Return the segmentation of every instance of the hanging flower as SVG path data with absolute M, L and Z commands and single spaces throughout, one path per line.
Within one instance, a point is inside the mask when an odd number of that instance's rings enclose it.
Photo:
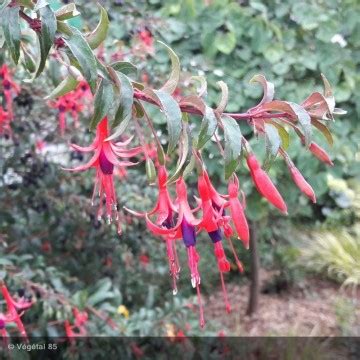
M 100 203 L 98 211 L 98 220 L 102 219 L 103 213 L 103 200 L 105 200 L 106 208 L 105 210 L 107 222 L 110 224 L 113 218 L 118 222 L 118 231 L 121 232 L 119 217 L 117 209 L 117 201 L 113 178 L 114 172 L 114 167 L 132 166 L 137 164 L 129 161 L 121 161 L 117 158 L 129 158 L 135 156 L 141 152 L 143 148 L 139 147 L 131 149 L 126 149 L 126 146 L 131 142 L 131 138 L 124 142 L 117 142 L 107 141 L 109 134 L 107 116 L 97 125 L 96 136 L 92 144 L 87 147 L 82 147 L 71 143 L 72 148 L 79 152 L 92 152 L 94 153 L 90 160 L 85 164 L 72 169 L 65 169 L 65 170 L 78 172 L 87 170 L 92 167 L 96 169 L 96 177 L 92 201 L 94 202 L 95 193 L 98 192 L 100 199 Z
M 91 91 L 89 85 L 85 81 L 81 81 L 78 85 L 76 89 L 60 97 L 55 101 L 49 101 L 48 104 L 50 107 L 58 110 L 58 116 L 59 128 L 61 136 L 65 134 L 66 127 L 67 113 L 72 117 L 75 127 L 79 127 L 79 114 L 84 111 L 86 106 L 89 111 L 90 103 L 92 96 Z
M 251 176 L 256 187 L 259 193 L 269 201 L 273 205 L 279 209 L 279 210 L 285 214 L 287 214 L 287 207 L 282 197 L 270 178 L 267 174 L 261 167 L 254 154 L 250 153 L 246 159 L 250 172 Z
M 13 98 L 19 94 L 21 89 L 19 85 L 14 81 L 11 75 L 11 73 L 7 65 L 5 64 L 4 63 L 0 69 L 0 81 L 2 90 L 4 94 L 6 104 L 6 108 L 8 112 L 9 119 L 12 120 L 13 118 Z
M 86 325 L 88 321 L 88 313 L 85 311 L 79 311 L 79 309 L 75 308 L 73 308 L 72 312 L 73 310 L 74 322 L 72 326 L 69 321 L 70 320 L 66 320 L 64 323 L 65 331 L 66 335 L 71 342 L 73 343 L 73 338 L 76 337 L 84 337 L 88 334 L 87 333 Z
M 6 314 L 0 313 L 0 331 L 3 337 L 8 336 L 5 327 L 7 323 L 15 323 L 22 337 L 27 338 L 26 330 L 22 322 L 21 317 L 27 309 L 29 309 L 33 304 L 33 302 L 24 296 L 20 297 L 18 300 L 14 300 L 10 294 L 5 284 L 1 281 L 1 291 L 7 307 Z
M 7 135 L 7 136 L 11 135 L 12 132 L 10 124 L 10 120 L 9 113 L 4 110 L 2 106 L 0 106 L 0 135 Z

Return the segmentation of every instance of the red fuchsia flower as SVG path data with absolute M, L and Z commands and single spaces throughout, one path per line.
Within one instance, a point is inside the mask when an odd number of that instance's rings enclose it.
M 287 214 L 287 206 L 279 192 L 267 174 L 260 166 L 254 154 L 250 153 L 247 158 L 247 163 L 250 170 L 250 173 L 254 183 L 259 193 L 264 197 L 272 204 L 285 214 Z
M 100 203 L 98 211 L 98 219 L 100 220 L 103 215 L 103 200 L 105 200 L 106 208 L 105 210 L 107 222 L 110 224 L 113 218 L 118 222 L 118 231 L 121 232 L 121 230 L 117 208 L 117 201 L 113 178 L 115 166 L 132 166 L 137 164 L 129 161 L 121 161 L 117 158 L 129 158 L 135 156 L 141 152 L 143 148 L 139 147 L 128 149 L 125 147 L 131 142 L 131 138 L 124 142 L 117 142 L 107 141 L 109 134 L 107 116 L 97 125 L 96 136 L 92 144 L 87 147 L 83 147 L 73 144 L 70 145 L 77 151 L 82 152 L 92 152 L 94 153 L 90 160 L 85 164 L 72 169 L 65 169 L 65 170 L 78 172 L 87 170 L 92 167 L 96 169 L 96 177 L 93 195 L 93 203 L 96 192 L 98 192 L 100 199 Z
M 243 272 L 243 268 L 242 264 L 238 258 L 236 252 L 232 243 L 231 238 L 234 232 L 230 224 L 230 220 L 232 220 L 234 224 L 237 223 L 236 227 L 240 230 L 238 236 L 242 239 L 245 244 L 249 242 L 249 237 L 248 233 L 244 230 L 247 226 L 247 221 L 244 225 L 246 218 L 238 219 L 235 215 L 235 211 L 232 212 L 231 216 L 226 216 L 226 208 L 230 206 L 230 202 L 235 210 L 236 204 L 235 196 L 237 200 L 238 196 L 235 194 L 232 186 L 230 191 L 233 199 L 230 199 L 230 196 L 222 195 L 218 193 L 212 184 L 206 170 L 203 170 L 202 174 L 199 178 L 201 180 L 201 176 L 205 179 L 208 193 L 210 194 L 211 202 L 214 211 L 217 218 L 218 225 L 223 228 L 225 237 L 228 239 L 230 247 L 236 260 L 236 263 L 240 272 Z M 209 232 L 209 236 L 215 239 L 222 235 L 218 228 L 214 233 Z M 204 216 L 208 211 L 203 209 L 203 216 L 203 220 L 206 220 L 206 215 Z M 199 193 L 201 198 L 201 193 L 199 188 Z M 241 208 L 245 207 L 240 204 Z M 202 202 L 206 199 L 201 199 Z M 238 185 L 237 187 L 237 194 L 238 192 Z M 240 231 L 241 227 L 243 229 Z
M 306 181 L 301 173 L 295 166 L 292 162 L 289 162 L 288 165 L 289 170 L 292 178 L 294 182 L 300 190 L 303 193 L 314 203 L 316 203 L 316 197 L 314 191 L 309 183 Z
M 59 98 L 54 102 L 49 102 L 49 106 L 58 110 L 58 117 L 60 133 L 63 137 L 66 127 L 66 117 L 67 113 L 70 113 L 73 119 L 74 123 L 77 128 L 78 124 L 78 119 L 79 113 L 83 111 L 84 105 L 78 100 L 78 96 L 75 92 L 71 92 Z
M 140 264 L 144 266 L 145 268 L 150 262 L 149 256 L 145 254 L 141 254 L 139 257 L 139 260 Z
M 9 120 L 13 119 L 13 97 L 19 94 L 20 92 L 20 86 L 13 80 L 9 69 L 7 65 L 5 64 L 4 63 L 0 69 L 0 77 L 2 90 L 4 93 L 6 103 L 6 107 L 9 114 Z
M 0 106 L 0 135 L 11 135 L 12 131 L 11 129 L 10 122 L 9 113 L 4 110 L 2 106 Z
M 89 85 L 84 81 L 80 81 L 76 89 L 60 97 L 55 101 L 48 101 L 49 106 L 59 111 L 58 116 L 60 134 L 64 135 L 66 127 L 67 114 L 70 114 L 73 120 L 76 128 L 79 124 L 79 114 L 84 111 L 85 107 L 89 107 L 92 96 L 91 91 Z
M 90 87 L 86 81 L 80 81 L 75 91 L 75 98 L 81 101 L 83 105 L 88 106 L 90 105 L 93 99 L 93 95 L 92 95 Z
M 171 228 L 174 224 L 174 215 L 177 210 L 171 199 L 167 186 L 168 175 L 165 166 L 159 166 L 157 175 L 158 179 L 158 198 L 155 207 L 150 211 L 146 213 L 141 213 L 133 211 L 125 207 L 126 210 L 136 216 L 145 217 L 148 219 L 148 227 L 154 234 L 158 235 L 158 227 L 161 226 L 167 228 Z M 177 287 L 176 283 L 180 269 L 176 249 L 174 238 L 171 230 L 169 234 L 162 234 L 166 243 L 169 268 L 170 273 L 173 280 L 173 294 L 177 294 Z M 155 224 L 150 220 L 149 216 L 155 216 Z
M 43 153 L 45 150 L 46 146 L 46 142 L 44 140 L 40 139 L 39 139 L 37 140 L 36 140 L 35 144 L 35 148 L 38 153 Z
M 233 221 L 238 236 L 242 241 L 246 249 L 250 248 L 249 247 L 249 229 L 247 221 L 245 215 L 243 206 L 239 200 L 239 181 L 236 175 L 233 175 L 228 184 L 229 202 L 231 217 Z
M 230 238 L 233 233 L 231 226 L 228 224 L 231 218 L 239 237 L 243 240 L 245 247 L 248 248 L 249 238 L 249 231 L 243 208 L 238 198 L 239 188 L 239 183 L 236 177 L 229 182 L 229 197 L 221 196 L 214 188 L 211 183 L 207 173 L 204 168 L 198 179 L 198 188 L 200 196 L 200 204 L 203 214 L 203 219 L 198 228 L 205 228 L 214 245 L 214 253 L 216 257 L 218 265 L 221 281 L 226 311 L 231 312 L 231 307 L 229 302 L 224 280 L 223 273 L 230 271 L 230 264 L 226 257 L 222 242 L 222 234 L 220 226 L 223 226 L 228 237 L 230 245 L 240 272 L 244 271 L 242 265 L 238 258 Z M 225 214 L 225 207 L 230 207 L 230 217 Z
M 311 142 L 309 149 L 313 155 L 319 159 L 322 162 L 328 165 L 332 166 L 334 165 L 332 161 L 327 153 L 324 149 L 314 142 Z
M 156 235 L 160 235 L 167 236 L 169 241 L 182 238 L 187 249 L 188 263 L 191 275 L 191 282 L 193 287 L 197 289 L 198 300 L 200 312 L 200 325 L 202 328 L 205 324 L 201 300 L 200 287 L 200 277 L 198 269 L 198 264 L 200 257 L 196 250 L 196 231 L 195 227 L 201 223 L 201 221 L 195 218 L 188 202 L 186 185 L 183 178 L 181 176 L 176 183 L 176 192 L 177 196 L 176 203 L 178 216 L 175 226 L 171 227 L 171 224 L 165 223 L 166 219 L 170 220 L 169 215 L 173 213 L 169 211 L 171 208 L 169 205 L 168 200 L 164 197 L 165 210 L 161 218 L 162 222 L 159 222 L 159 216 L 156 225 L 149 218 L 147 213 L 146 216 L 147 227 Z M 174 289 L 174 293 L 176 293 L 176 289 Z
M 66 336 L 70 339 L 74 337 L 85 337 L 87 334 L 86 325 L 88 321 L 88 315 L 86 311 L 80 312 L 77 308 L 73 308 L 74 322 L 72 326 L 69 321 L 70 320 L 66 320 L 64 324 Z
M 27 309 L 29 309 L 33 304 L 33 302 L 24 297 L 24 296 L 17 300 L 17 301 L 13 299 L 4 283 L 1 283 L 1 291 L 6 303 L 7 309 L 6 314 L 0 313 L 0 329 L 2 336 L 8 336 L 5 327 L 7 323 L 15 323 L 22 337 L 27 338 L 26 330 L 22 322 L 21 317 Z
M 150 31 L 146 29 L 144 29 L 139 32 L 139 38 L 146 46 L 151 47 L 153 46 L 154 40 L 152 35 Z

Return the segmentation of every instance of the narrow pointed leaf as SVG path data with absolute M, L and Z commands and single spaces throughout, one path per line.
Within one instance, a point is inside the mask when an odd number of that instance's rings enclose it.
M 70 3 L 63 6 L 57 10 L 55 12 L 56 19 L 62 21 L 70 19 L 80 15 L 81 14 L 77 11 L 76 6 L 74 3 Z
M 82 70 L 84 76 L 93 92 L 94 92 L 96 84 L 97 76 L 97 63 L 93 53 L 89 45 L 79 30 L 73 27 L 71 27 L 72 34 L 69 38 L 64 40 L 70 49 L 72 53 L 77 60 Z
M 45 66 L 48 55 L 54 41 L 55 35 L 57 28 L 57 24 L 55 14 L 48 5 L 43 7 L 39 10 L 40 14 L 41 22 L 41 30 L 39 34 L 38 32 L 38 37 L 40 49 L 40 59 L 35 76 L 38 77 L 42 72 Z
M 222 81 L 217 82 L 217 83 L 221 90 L 221 98 L 219 103 L 216 109 L 216 112 L 221 115 L 224 111 L 227 105 L 228 101 L 228 87 L 226 83 Z
M 270 120 L 269 123 L 276 127 L 278 131 L 279 135 L 281 139 L 281 147 L 285 150 L 289 147 L 290 141 L 290 136 L 288 132 L 283 126 L 276 122 Z
M 203 76 L 192 76 L 190 80 L 195 80 L 199 82 L 200 83 L 200 87 L 197 91 L 199 97 L 206 97 L 207 95 L 207 81 L 205 77 Z
M 87 41 L 91 49 L 96 49 L 105 39 L 107 35 L 109 27 L 109 20 L 108 15 L 105 9 L 100 5 L 98 5 L 100 9 L 100 19 L 98 24 L 94 31 L 89 34 L 86 38 Z
M 166 48 L 169 54 L 171 61 L 172 66 L 172 70 L 169 78 L 167 81 L 160 90 L 167 93 L 172 94 L 175 90 L 178 84 L 180 76 L 180 64 L 179 59 L 175 52 L 167 45 L 161 41 L 157 41 Z
M 324 86 L 324 96 L 328 104 L 330 111 L 330 117 L 333 112 L 335 107 L 335 100 L 331 86 L 324 74 L 321 74 Z
M 112 83 L 105 79 L 102 79 L 99 85 L 95 95 L 94 104 L 94 113 L 90 123 L 90 130 L 94 130 L 98 124 L 109 112 L 114 100 L 114 92 Z
M 276 156 L 278 152 L 279 148 L 281 144 L 281 139 L 277 130 L 272 124 L 266 123 L 264 124 L 266 138 L 270 145 L 269 149 L 271 154 L 274 156 Z
M 175 149 L 180 138 L 181 133 L 182 129 L 182 116 L 179 104 L 177 102 L 169 93 L 163 90 L 157 90 L 145 89 L 144 92 L 155 101 L 159 104 L 165 115 L 167 122 L 167 126 L 169 139 L 168 144 L 168 148 L 167 152 L 170 153 Z
M 312 125 L 314 125 L 324 136 L 329 144 L 330 145 L 332 146 L 333 144 L 333 138 L 331 133 L 327 126 L 322 123 L 316 119 L 313 119 L 312 117 L 311 121 Z
M 120 102 L 118 108 L 116 112 L 114 121 L 112 125 L 114 131 L 112 135 L 107 139 L 110 140 L 114 139 L 122 134 L 126 129 L 131 119 L 132 115 L 133 99 L 133 95 L 134 91 L 130 81 L 127 76 L 122 73 L 117 72 L 118 79 L 120 83 Z
M 189 136 L 187 129 L 187 127 L 184 127 L 182 133 L 180 150 L 181 152 L 175 173 L 168 179 L 167 184 L 171 184 L 175 183 L 177 179 L 181 176 L 184 170 L 184 166 L 188 157 L 188 156 L 191 151 L 190 149 Z
M 217 120 L 214 112 L 212 108 L 208 107 L 205 103 L 200 97 L 195 95 L 191 95 L 186 97 L 181 100 L 181 105 L 185 105 L 191 106 L 195 108 L 200 111 L 203 115 L 203 117 L 199 134 L 197 142 L 197 149 L 201 149 L 214 134 L 216 130 L 217 126 Z
M 123 61 L 119 61 L 114 63 L 113 63 L 110 65 L 113 69 L 126 75 L 131 75 L 129 74 L 137 75 L 138 71 L 137 67 L 131 63 L 129 62 Z
M 2 10 L 0 19 L 2 24 L 5 40 L 6 44 L 15 63 L 17 65 L 20 55 L 20 40 L 21 36 L 19 16 L 19 12 L 20 8 L 17 6 L 13 7 L 7 7 Z
M 205 110 L 205 114 L 204 114 L 198 139 L 197 148 L 197 149 L 201 149 L 214 134 L 216 130 L 217 126 L 217 120 L 214 112 L 213 109 L 206 105 Z
M 59 84 L 49 95 L 44 98 L 46 99 L 53 99 L 64 95 L 73 90 L 77 87 L 78 82 L 72 75 L 68 75 L 65 79 L 60 82 Z
M 263 97 L 258 106 L 263 104 L 272 101 L 274 97 L 274 84 L 266 80 L 265 76 L 258 74 L 253 77 L 250 81 L 250 83 L 254 83 L 257 82 L 261 84 L 263 88 Z
M 241 133 L 240 128 L 238 124 L 234 119 L 227 115 L 223 115 L 222 120 L 224 131 L 224 136 L 225 146 L 224 150 L 225 170 L 225 178 L 229 179 L 230 177 L 236 169 L 238 165 L 241 153 Z

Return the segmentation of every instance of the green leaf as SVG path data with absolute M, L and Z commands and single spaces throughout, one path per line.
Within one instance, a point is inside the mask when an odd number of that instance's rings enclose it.
M 263 88 L 263 93 L 264 91 L 263 97 L 258 106 L 268 102 L 272 101 L 274 97 L 274 84 L 266 80 L 265 76 L 261 75 L 262 74 L 258 74 L 254 76 L 253 76 L 249 83 L 253 83 L 257 82 L 261 84 Z
M 279 135 L 281 139 L 281 145 L 284 150 L 285 150 L 289 147 L 290 141 L 290 136 L 288 132 L 283 126 L 276 122 L 270 120 L 269 123 L 276 127 L 278 131 Z
M 50 4 L 49 3 L 47 0 L 37 0 L 36 4 L 33 10 L 36 11 L 37 11 Z
M 74 3 L 70 3 L 63 6 L 54 12 L 57 20 L 62 21 L 70 19 L 80 15 L 80 12 L 77 11 L 76 6 Z
M 144 92 L 155 101 L 159 104 L 165 115 L 167 122 L 167 126 L 169 137 L 168 148 L 167 152 L 170 153 L 175 149 L 180 137 L 182 129 L 182 116 L 179 104 L 177 102 L 169 93 L 163 90 L 157 90 L 145 89 Z
M 4 9 L 10 4 L 12 0 L 5 0 L 0 6 L 0 16 L 1 16 Z
M 281 139 L 278 132 L 276 127 L 269 123 L 264 124 L 266 140 L 267 141 L 269 145 L 268 149 L 271 155 L 276 156 L 278 152 L 279 148 L 281 144 Z
M 94 104 L 94 113 L 90 123 L 90 130 L 94 130 L 97 126 L 100 121 L 107 115 L 113 103 L 114 99 L 114 92 L 112 83 L 106 79 L 102 79 L 99 85 L 95 95 Z
M 205 108 L 205 113 L 202 121 L 199 135 L 197 145 L 197 149 L 201 149 L 214 134 L 216 130 L 217 126 L 217 120 L 214 112 L 212 108 L 211 108 L 207 106 Z
M 1 14 L 1 18 L 4 35 L 6 44 L 10 51 L 12 57 L 16 65 L 17 64 L 20 56 L 20 42 L 21 34 L 20 27 L 19 12 L 20 8 L 17 6 L 13 7 L 8 7 L 4 8 Z
M 227 55 L 231 53 L 235 48 L 236 44 L 236 35 L 233 31 L 229 31 L 225 33 L 219 33 L 216 35 L 215 42 L 215 47 L 221 52 Z
M 132 116 L 133 96 L 134 91 L 131 83 L 127 76 L 122 73 L 117 72 L 116 74 L 120 83 L 120 102 L 118 108 L 116 112 L 114 121 L 112 127 L 115 129 L 113 134 L 107 139 L 109 140 L 114 139 L 122 134 L 126 129 L 130 121 Z
M 57 24 L 55 14 L 48 5 L 41 8 L 39 12 L 40 12 L 40 16 L 42 24 L 40 33 L 38 33 L 38 36 L 40 48 L 40 59 L 35 76 L 38 77 L 44 69 L 49 52 L 53 44 L 57 28 Z
M 191 106 L 195 108 L 200 111 L 203 117 L 199 134 L 197 144 L 197 149 L 201 149 L 212 136 L 215 132 L 217 127 L 217 120 L 214 112 L 212 108 L 208 107 L 202 99 L 198 96 L 194 95 L 190 95 L 182 99 L 181 104 L 187 106 Z
M 330 146 L 334 145 L 333 144 L 333 138 L 331 133 L 327 126 L 322 123 L 316 119 L 312 118 L 311 121 L 312 125 L 313 125 L 323 134 Z
M 188 128 L 189 127 L 185 126 L 183 128 L 180 144 L 180 154 L 179 159 L 175 173 L 168 179 L 167 184 L 169 185 L 175 183 L 178 178 L 183 174 L 185 164 L 187 159 L 190 152 L 190 146 Z
M 328 106 L 330 110 L 330 116 L 334 110 L 335 106 L 335 100 L 331 86 L 324 74 L 321 74 L 324 86 L 324 96 L 327 102 Z
M 146 166 L 145 164 L 147 178 L 148 182 L 150 185 L 155 183 L 156 179 L 156 171 L 155 166 L 151 158 L 147 158 L 146 161 Z
M 189 162 L 188 163 L 184 169 L 182 174 L 183 178 L 186 178 L 193 170 L 195 166 L 196 160 L 194 155 L 192 155 Z
M 172 66 L 172 70 L 169 78 L 167 81 L 160 90 L 160 91 L 165 92 L 172 94 L 175 90 L 178 84 L 180 76 L 180 64 L 179 59 L 175 52 L 167 45 L 161 41 L 157 41 L 166 48 L 170 57 Z
M 222 81 L 220 81 L 216 83 L 220 87 L 221 91 L 221 98 L 219 103 L 215 111 L 219 114 L 221 115 L 224 111 L 227 105 L 228 101 L 228 87 L 226 83 Z
M 225 149 L 224 147 L 225 170 L 225 179 L 229 179 L 237 167 L 239 162 L 241 151 L 241 137 L 242 137 L 239 125 L 232 117 L 223 114 L 222 119 L 224 133 Z
M 305 146 L 309 146 L 311 142 L 312 129 L 311 124 L 311 119 L 309 114 L 308 113 L 304 108 L 299 105 L 295 103 L 289 102 L 289 104 L 292 108 L 295 113 L 300 124 L 303 130 L 305 139 Z
M 24 63 L 25 68 L 31 73 L 32 73 L 36 71 L 36 65 L 34 60 L 30 53 L 27 51 L 25 47 L 23 47 Z
M 207 95 L 207 81 L 205 77 L 203 76 L 192 76 L 190 80 L 195 80 L 199 82 L 200 83 L 200 87 L 197 91 L 199 97 L 206 97 Z
M 53 99 L 64 95 L 73 90 L 77 87 L 78 83 L 78 82 L 72 75 L 68 75 L 65 79 L 60 82 L 60 83 L 49 95 L 44 98 L 47 99 Z
M 107 35 L 109 26 L 109 20 L 108 15 L 105 9 L 100 5 L 98 5 L 100 9 L 100 19 L 98 24 L 94 31 L 90 33 L 90 34 L 86 36 L 86 39 L 91 48 L 92 49 L 96 49 L 105 39 Z
M 131 63 L 129 62 L 123 61 L 119 61 L 114 63 L 113 63 L 110 65 L 113 69 L 126 75 L 128 75 L 132 74 L 137 75 L 138 71 L 137 67 Z
M 67 39 L 63 39 L 80 65 L 84 76 L 93 92 L 96 86 L 97 74 L 97 63 L 93 53 L 89 45 L 79 30 L 71 26 L 72 35 Z

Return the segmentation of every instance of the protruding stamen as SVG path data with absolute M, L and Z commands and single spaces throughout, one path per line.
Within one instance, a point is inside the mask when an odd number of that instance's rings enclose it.
M 199 283 L 196 287 L 197 291 L 197 295 L 199 308 L 199 323 L 201 328 L 204 328 L 205 324 L 204 314 L 202 302 L 200 290 L 200 288 Z
M 233 253 L 234 259 L 235 257 L 236 264 L 241 274 L 242 272 L 243 274 L 244 270 L 243 266 L 236 253 L 236 251 L 232 242 L 231 238 L 229 238 L 231 237 L 227 238 L 231 249 Z

